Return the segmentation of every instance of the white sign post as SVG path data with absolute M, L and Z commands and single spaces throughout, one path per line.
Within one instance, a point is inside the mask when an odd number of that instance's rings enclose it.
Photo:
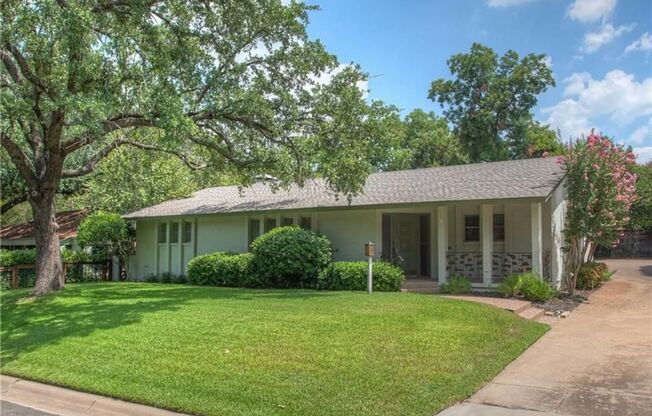
M 365 244 L 365 254 L 368 258 L 368 262 L 367 285 L 367 290 L 368 294 L 371 294 L 373 290 L 373 257 L 375 254 L 375 244 L 372 242 L 368 242 L 370 243 Z

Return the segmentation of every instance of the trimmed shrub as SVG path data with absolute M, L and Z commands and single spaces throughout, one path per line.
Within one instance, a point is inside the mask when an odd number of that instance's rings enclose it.
M 320 273 L 317 282 L 317 289 L 324 290 L 367 290 L 367 271 L 368 263 L 365 261 L 341 261 L 339 262 L 333 262 Z M 380 261 L 373 264 L 373 290 L 378 291 L 399 291 L 405 279 L 405 275 L 402 269 L 389 263 Z
M 187 271 L 188 280 L 191 284 L 200 285 L 226 286 L 237 287 L 256 287 L 265 286 L 257 277 L 253 272 L 252 265 L 253 256 L 249 253 L 237 254 L 222 252 L 211 253 L 193 258 L 188 264 Z
M 514 274 L 507 277 L 505 277 L 498 287 L 497 291 L 506 297 L 512 297 L 517 296 L 518 291 L 518 287 L 520 280 L 520 275 Z
M 611 275 L 605 263 L 599 262 L 590 262 L 582 265 L 579 269 L 577 279 L 576 288 L 583 290 L 592 290 L 598 288 L 610 279 Z
M 528 272 L 518 275 L 512 275 L 505 279 L 498 288 L 499 292 L 506 296 L 510 296 L 521 297 L 531 301 L 540 302 L 544 302 L 550 299 L 556 295 L 555 289 L 551 287 L 549 283 L 545 282 L 540 276 L 532 272 Z
M 36 253 L 35 249 L 20 249 L 18 250 L 0 250 L 0 267 L 6 267 L 23 264 L 34 264 L 36 260 Z
M 330 242 L 326 237 L 317 235 L 311 231 L 294 226 L 276 228 L 269 232 L 260 236 L 252 243 L 253 265 L 258 278 L 270 286 L 286 288 L 295 287 L 316 287 L 319 274 L 330 264 L 332 252 Z
M 472 290 L 472 285 L 469 279 L 465 277 L 453 276 L 448 279 L 447 283 L 440 285 L 440 291 L 444 293 L 455 294 L 461 294 L 468 293 Z

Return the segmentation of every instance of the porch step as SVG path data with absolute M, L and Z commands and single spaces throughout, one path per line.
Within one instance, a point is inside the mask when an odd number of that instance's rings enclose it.
M 430 279 L 413 279 L 407 278 L 401 287 L 401 291 L 406 292 L 425 293 L 429 293 L 431 294 L 437 292 L 437 281 Z
M 545 311 L 543 309 L 537 308 L 533 306 L 528 307 L 528 308 L 517 313 L 520 316 L 526 319 L 532 320 L 536 320 L 537 319 L 543 315 Z

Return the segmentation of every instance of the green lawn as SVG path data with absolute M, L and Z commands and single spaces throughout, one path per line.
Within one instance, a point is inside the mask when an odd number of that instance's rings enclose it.
M 381 293 L 321 292 L 306 290 L 251 290 L 138 283 L 69 284 L 63 293 L 40 298 L 16 301 L 26 290 L 2 292 L 1 372 L 190 413 L 217 415 L 430 415 L 473 393 L 546 331 L 546 326 L 518 318 L 514 314 L 483 305 L 409 293 Z

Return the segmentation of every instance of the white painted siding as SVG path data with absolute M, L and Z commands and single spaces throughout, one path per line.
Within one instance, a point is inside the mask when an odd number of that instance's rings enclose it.
M 197 222 L 197 255 L 215 252 L 216 251 L 243 252 L 247 251 L 246 243 L 247 233 L 244 216 L 236 216 L 232 215 L 222 216 L 217 215 L 215 216 L 206 216 L 198 217 Z
M 331 240 L 334 253 L 334 260 L 364 260 L 364 244 L 370 241 L 377 241 L 381 240 L 381 235 L 377 235 L 376 227 L 377 223 L 375 210 L 349 210 L 345 211 L 324 211 L 319 213 L 319 232 L 325 235 Z

